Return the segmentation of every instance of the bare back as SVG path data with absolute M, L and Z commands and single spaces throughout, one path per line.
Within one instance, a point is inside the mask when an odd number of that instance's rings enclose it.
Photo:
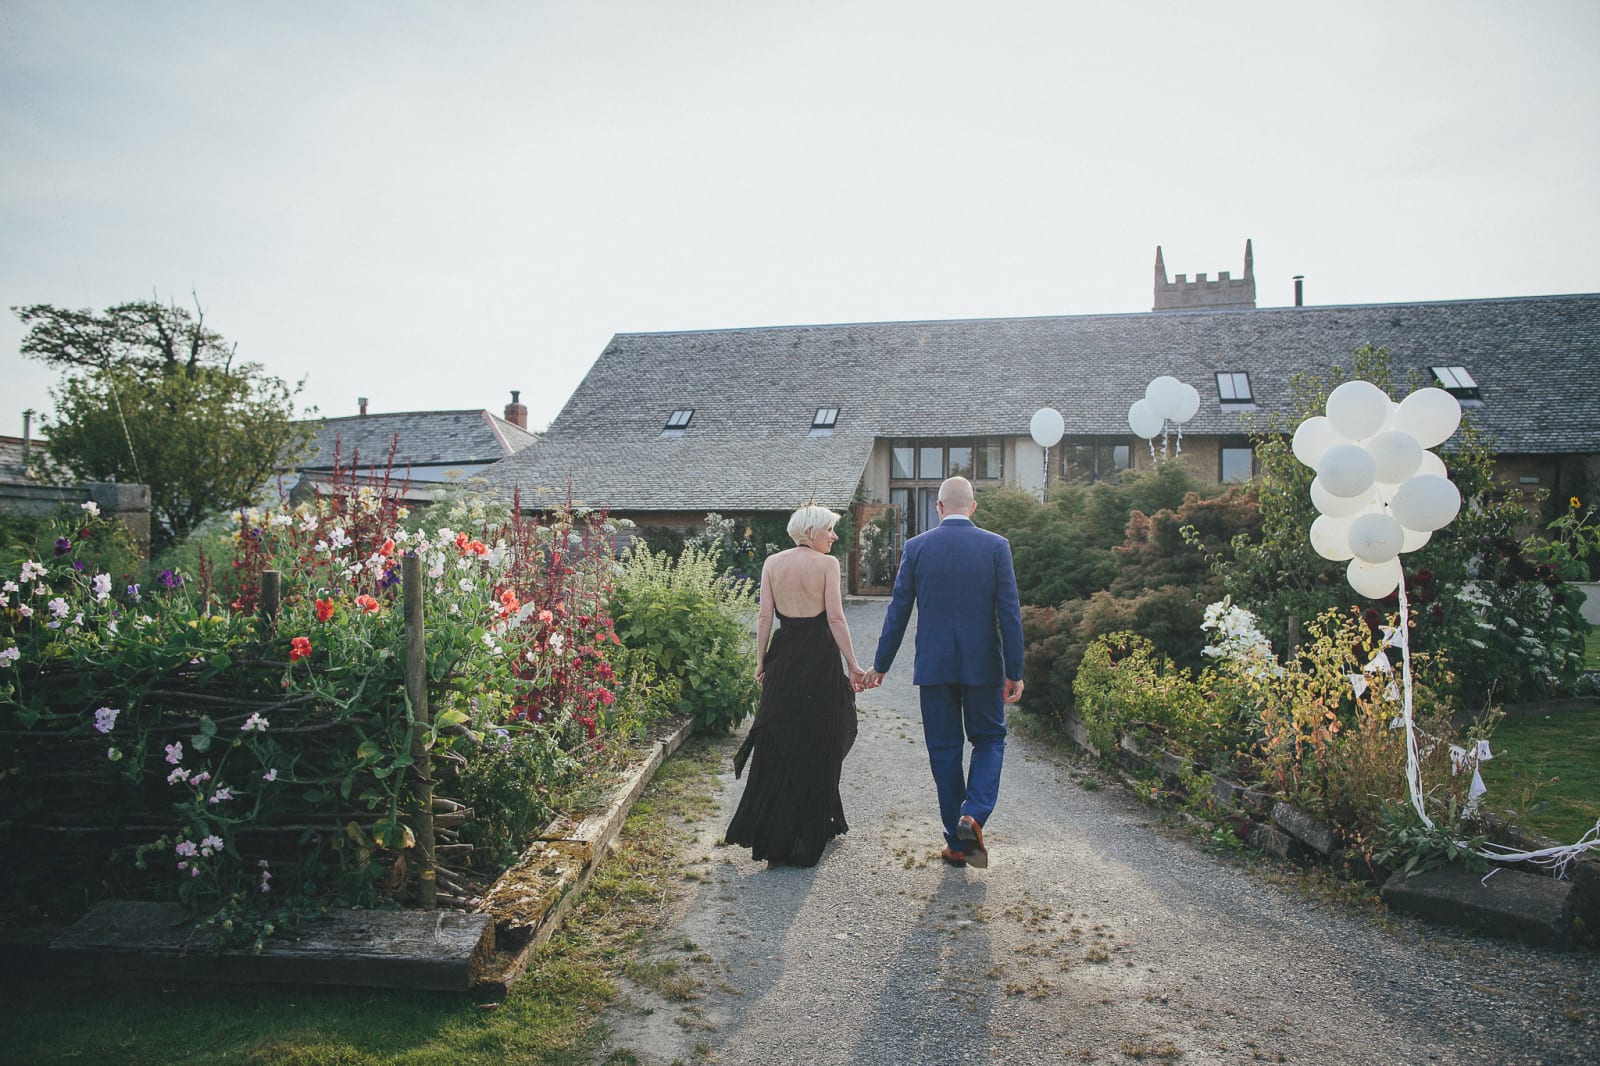
M 791 618 L 811 617 L 823 612 L 827 606 L 827 590 L 830 584 L 837 586 L 838 564 L 832 557 L 806 547 L 797 547 L 769 556 L 763 570 L 764 597 L 770 600 L 780 614 Z

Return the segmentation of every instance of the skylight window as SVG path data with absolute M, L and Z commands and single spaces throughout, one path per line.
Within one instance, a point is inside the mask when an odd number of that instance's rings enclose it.
M 1219 399 L 1224 405 L 1241 405 L 1254 404 L 1254 397 L 1247 372 L 1216 372 L 1216 377 Z
M 1439 386 L 1460 400 L 1482 400 L 1478 384 L 1465 367 L 1459 366 L 1435 366 L 1430 368 Z
M 683 435 L 693 416 L 693 409 L 675 409 L 669 417 L 661 435 L 665 437 L 675 437 Z
M 839 407 L 819 407 L 816 411 L 810 432 L 810 436 L 822 436 L 831 435 L 838 419 Z

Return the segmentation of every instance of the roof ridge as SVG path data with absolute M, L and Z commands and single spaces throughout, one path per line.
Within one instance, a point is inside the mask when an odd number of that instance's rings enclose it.
M 1293 305 L 1261 307 L 1176 308 L 1153 311 L 1101 312 L 1075 314 L 992 316 L 936 319 L 898 319 L 866 320 L 826 323 L 799 323 L 673 330 L 619 331 L 612 337 L 660 337 L 805 330 L 825 330 L 874 326 L 925 326 L 1013 322 L 1023 322 L 1193 315 L 1257 314 L 1277 312 L 1299 313 L 1354 308 L 1395 308 L 1444 305 L 1508 303 L 1548 300 L 1568 300 L 1600 297 L 1600 292 L 1575 292 L 1515 296 L 1416 300 L 1410 301 Z

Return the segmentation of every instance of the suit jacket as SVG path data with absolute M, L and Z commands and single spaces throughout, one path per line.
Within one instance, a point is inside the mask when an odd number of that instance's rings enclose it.
M 1009 543 L 1005 538 L 977 527 L 967 518 L 951 515 L 937 527 L 907 540 L 874 661 L 875 670 L 887 673 L 903 639 L 914 601 L 918 611 L 913 683 L 919 685 L 942 684 L 995 685 L 1022 678 L 1023 645 L 1019 602 Z

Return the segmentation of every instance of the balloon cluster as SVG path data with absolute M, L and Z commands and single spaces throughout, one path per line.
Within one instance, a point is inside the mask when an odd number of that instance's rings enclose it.
M 1348 561 L 1347 579 L 1355 592 L 1374 599 L 1393 592 L 1403 578 L 1399 555 L 1419 549 L 1458 514 L 1462 500 L 1441 459 L 1430 450 L 1453 435 L 1462 417 L 1459 401 L 1441 388 L 1423 388 L 1395 404 L 1378 385 L 1355 379 L 1336 387 L 1328 398 L 1324 414 L 1301 422 L 1291 439 L 1294 456 L 1317 472 L 1309 491 L 1319 515 L 1310 528 L 1310 541 L 1316 553 L 1332 561 Z
M 1180 425 L 1193 418 L 1199 409 L 1200 399 L 1197 389 L 1169 375 L 1163 375 L 1150 382 L 1145 391 L 1145 397 L 1131 405 L 1128 414 L 1128 424 L 1134 435 L 1148 440 L 1163 432 L 1166 420 Z

